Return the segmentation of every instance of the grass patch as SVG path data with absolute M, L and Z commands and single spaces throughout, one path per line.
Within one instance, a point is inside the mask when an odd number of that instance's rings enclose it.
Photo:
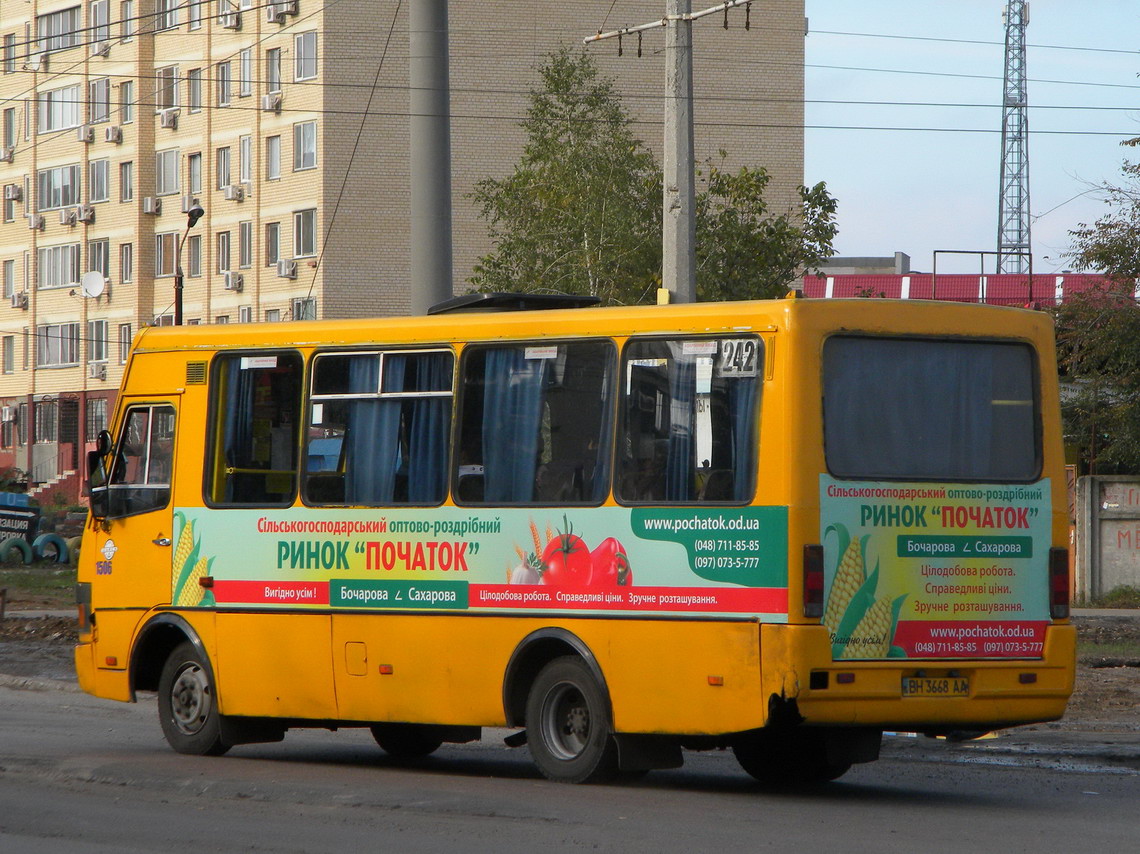
M 1122 585 L 1101 596 L 1090 599 L 1080 605 L 1082 607 L 1112 609 L 1140 609 L 1140 587 L 1128 585 Z
M 1078 642 L 1077 647 L 1078 656 L 1085 658 L 1106 658 L 1111 659 L 1140 660 L 1140 642 L 1126 640 L 1103 643 Z
M 55 563 L 40 567 L 0 568 L 0 588 L 8 588 L 10 599 L 16 592 L 26 595 L 60 595 L 73 596 L 74 587 L 76 580 L 76 569 L 72 567 L 61 567 Z

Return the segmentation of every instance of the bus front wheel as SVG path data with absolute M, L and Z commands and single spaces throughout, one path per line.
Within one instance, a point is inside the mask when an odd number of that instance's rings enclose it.
M 222 740 L 216 693 L 212 674 L 201 654 L 191 642 L 185 642 L 176 647 L 166 661 L 159 682 L 158 704 L 161 724 L 165 738 L 173 749 L 180 753 L 194 755 L 221 755 L 231 747 Z
M 617 749 L 608 720 L 606 697 L 602 688 L 583 660 L 573 655 L 552 660 L 538 674 L 529 692 L 526 707 L 526 722 L 528 743 L 533 759 L 544 776 L 554 781 L 576 783 L 599 782 L 614 778 L 618 770 Z

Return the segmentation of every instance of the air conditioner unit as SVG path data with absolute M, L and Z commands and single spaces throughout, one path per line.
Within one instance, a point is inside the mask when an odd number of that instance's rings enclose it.
M 282 278 L 295 279 L 297 276 L 297 265 L 295 260 L 289 259 L 279 259 L 277 262 L 277 275 Z
M 79 141 L 87 143 L 94 143 L 94 128 L 89 125 L 81 125 L 77 130 L 77 137 Z
M 181 211 L 186 214 L 195 203 L 195 196 L 192 194 L 187 194 L 182 196 L 181 203 Z
M 28 215 L 28 228 L 36 230 L 34 229 L 42 230 L 45 225 L 44 215 L 36 213 Z
M 239 293 L 243 291 L 244 283 L 244 278 L 243 274 L 230 271 L 223 272 L 223 284 L 225 290 L 232 291 Z
M 88 377 L 92 379 L 105 380 L 107 373 L 107 367 L 105 363 L 88 363 Z
M 78 221 L 86 223 L 93 223 L 95 220 L 95 208 L 90 204 L 81 204 L 75 208 L 75 214 Z
M 25 292 L 16 292 L 11 297 L 11 305 L 13 308 L 26 310 L 28 307 L 28 294 Z
M 122 128 L 119 126 L 110 126 L 105 129 L 105 141 L 111 143 L 118 144 L 122 143 L 123 139 Z
M 0 162 L 12 163 L 14 159 L 14 147 L 4 147 L 0 149 Z
M 241 23 L 240 13 L 234 9 L 221 14 L 220 19 L 222 28 L 234 30 L 240 29 Z
M 176 129 L 178 122 L 178 110 L 171 108 L 160 110 L 160 127 L 165 128 Z
M 239 185 L 231 184 L 224 187 L 223 192 L 225 200 L 242 201 L 244 197 L 244 189 Z
M 105 57 L 109 55 L 111 44 L 107 41 L 100 42 L 97 42 L 92 44 L 91 52 L 93 56 L 100 56 Z
M 283 98 L 281 93 L 263 94 L 261 101 L 261 110 L 277 113 L 281 111 L 282 102 Z
M 23 189 L 20 184 L 6 184 L 4 187 L 4 199 L 10 201 L 22 201 Z
M 161 213 L 161 199 L 153 196 L 148 196 L 143 198 L 142 203 L 142 209 L 144 214 L 148 214 L 157 215 Z
M 280 3 L 274 2 L 269 2 L 266 7 L 266 21 L 269 23 L 284 23 L 286 14 Z
M 276 5 L 279 10 L 290 16 L 296 16 L 298 13 L 299 0 L 277 0 Z
M 16 415 L 17 409 L 15 406 L 7 405 L 0 408 L 0 419 L 4 422 L 11 422 L 16 420 Z
M 75 208 L 65 208 L 60 210 L 59 215 L 59 220 L 61 225 L 74 226 L 77 221 L 77 213 Z

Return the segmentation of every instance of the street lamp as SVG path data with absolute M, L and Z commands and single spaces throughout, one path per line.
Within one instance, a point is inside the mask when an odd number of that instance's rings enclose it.
M 187 228 L 180 238 L 177 245 L 176 260 L 176 268 L 174 284 L 174 325 L 183 325 L 183 290 L 184 276 L 181 262 L 183 246 L 190 230 L 204 214 L 204 210 L 196 198 L 187 211 Z

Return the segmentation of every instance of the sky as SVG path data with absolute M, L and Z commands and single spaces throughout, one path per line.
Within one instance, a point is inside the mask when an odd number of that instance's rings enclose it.
M 994 272 L 994 256 L 956 255 L 941 250 L 993 251 L 997 248 L 1004 31 L 1002 0 L 857 0 L 805 0 L 810 29 L 806 41 L 805 184 L 824 181 L 839 203 L 837 254 L 848 256 L 890 256 L 898 250 L 910 255 L 912 270 L 931 271 L 937 249 L 938 272 Z M 1098 219 L 1110 210 L 1094 186 L 1105 182 L 1122 183 L 1121 165 L 1128 155 L 1140 161 L 1140 150 L 1121 147 L 1121 140 L 1140 136 L 1140 4 L 1133 0 L 1038 0 L 1030 3 L 1027 45 L 1030 211 L 1034 273 L 1069 269 L 1070 230 Z

